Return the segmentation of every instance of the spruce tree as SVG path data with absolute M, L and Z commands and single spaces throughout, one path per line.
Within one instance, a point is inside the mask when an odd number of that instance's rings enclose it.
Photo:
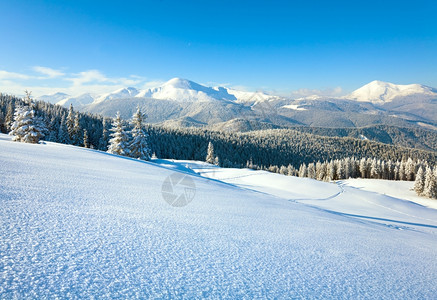
M 113 132 L 109 135 L 112 137 L 109 141 L 108 149 L 107 152 L 110 153 L 120 155 L 127 155 L 129 154 L 128 145 L 128 137 L 125 131 L 125 127 L 122 120 L 119 112 L 118 111 L 116 117 L 113 121 L 111 131 Z
M 316 179 L 316 169 L 314 163 L 310 163 L 308 166 L 307 171 L 307 177 L 312 179 Z
M 206 162 L 212 164 L 214 164 L 215 160 L 214 153 L 214 148 L 212 143 L 210 142 L 209 142 L 207 150 Z
M 41 119 L 35 116 L 35 112 L 30 106 L 25 104 L 26 105 L 18 105 L 15 112 L 14 117 L 14 121 L 11 126 L 11 130 L 9 134 L 13 136 L 13 140 L 16 141 L 30 143 L 38 143 L 40 139 L 44 136 L 45 127 Z
M 378 179 L 380 175 L 380 169 L 377 161 L 375 157 L 372 161 L 371 166 L 370 173 L 370 177 L 376 179 Z
M 90 148 L 88 134 L 86 129 L 84 129 L 83 134 L 83 146 L 86 148 Z
M 415 183 L 414 184 L 414 188 L 415 192 L 419 195 L 422 195 L 424 191 L 425 180 L 424 175 L 423 168 L 421 167 L 419 167 L 419 169 L 416 175 Z
M 145 132 L 143 123 L 144 119 L 144 115 L 141 111 L 140 107 L 138 105 L 136 113 L 133 116 L 133 120 L 132 122 L 133 128 L 131 132 L 132 139 L 129 145 L 129 152 L 130 150 L 129 156 L 135 158 L 143 160 L 150 160 L 150 150 L 148 140 L 148 134 Z
M 68 129 L 66 124 L 66 120 L 65 115 L 62 115 L 61 122 L 58 130 L 57 137 L 58 142 L 61 143 L 66 144 L 70 144 L 71 142 L 70 137 L 69 139 Z
M 66 124 L 70 142 L 74 144 L 75 142 L 74 128 L 75 122 L 75 116 L 72 103 L 70 105 L 66 121 Z
M 307 169 L 306 164 L 301 164 L 301 165 L 299 169 L 299 177 L 307 177 Z
M 6 132 L 8 132 L 11 130 L 11 126 L 14 118 L 14 109 L 11 101 L 8 106 L 7 109 L 4 123 L 5 123 Z
M 436 198 L 437 196 L 437 185 L 435 176 L 434 176 L 432 168 L 428 166 L 426 170 L 425 176 L 425 180 L 424 185 L 423 195 L 430 198 Z
M 414 179 L 415 167 L 414 161 L 410 158 L 409 157 L 405 165 L 405 172 L 406 180 L 411 181 L 415 180 Z
M 99 144 L 98 149 L 102 150 L 106 150 L 109 138 L 107 126 L 107 123 L 106 118 L 103 118 L 102 123 L 102 134 L 99 140 Z
M 80 114 L 76 113 L 74 119 L 72 134 L 72 142 L 74 145 L 81 146 L 83 141 L 83 137 L 82 132 L 80 125 L 79 119 L 79 115 Z

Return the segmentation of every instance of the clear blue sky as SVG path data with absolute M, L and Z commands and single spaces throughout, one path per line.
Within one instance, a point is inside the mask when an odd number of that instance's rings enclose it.
M 17 74 L 30 74 L 38 66 L 57 70 L 65 76 L 73 77 L 89 70 L 97 70 L 104 78 L 99 81 L 109 83 L 111 78 L 139 78 L 146 80 L 167 80 L 173 77 L 181 77 L 202 83 L 222 83 L 245 86 L 250 88 L 286 92 L 302 88 L 315 89 L 342 87 L 346 92 L 376 79 L 400 84 L 419 83 L 437 87 L 437 0 L 397 1 L 195 1 L 117 1 L 77 0 L 73 1 L 7 0 L 0 2 L 0 72 L 0 79 L 5 83 L 53 86 L 58 85 L 65 87 L 75 81 L 48 74 L 48 80 L 36 81 L 35 76 L 26 79 Z

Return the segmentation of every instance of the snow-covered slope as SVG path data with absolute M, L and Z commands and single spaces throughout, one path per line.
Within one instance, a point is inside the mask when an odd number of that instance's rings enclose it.
M 37 100 L 48 102 L 54 104 L 56 104 L 65 99 L 70 97 L 68 94 L 59 92 L 54 94 L 48 95 L 44 95 L 36 98 L 39 99 Z
M 186 79 L 177 78 L 173 78 L 160 86 L 155 88 L 147 89 L 143 90 L 132 87 L 124 88 L 119 89 L 113 92 L 86 98 L 86 101 L 82 101 L 85 95 L 89 96 L 92 94 L 87 94 L 77 97 L 71 97 L 68 95 L 60 93 L 53 95 L 40 96 L 40 100 L 44 99 L 62 106 L 69 106 L 71 102 L 74 106 L 85 106 L 89 104 L 96 104 L 111 100 L 129 98 L 148 98 L 168 100 L 172 100 L 178 102 L 204 102 L 221 100 L 224 101 L 230 101 L 240 103 L 247 103 L 251 104 L 273 99 L 278 99 L 278 97 L 269 95 L 262 92 L 246 92 L 224 87 L 208 87 Z
M 57 104 L 65 107 L 69 107 L 71 104 L 75 107 L 79 107 L 84 106 L 90 104 L 94 102 L 95 98 L 92 94 L 88 93 L 86 93 L 76 97 L 68 97 L 56 103 Z
M 360 101 L 372 102 L 378 104 L 394 101 L 393 100 L 398 97 L 402 97 L 414 95 L 423 96 L 437 96 L 437 90 L 433 89 L 433 88 L 418 84 L 400 85 L 375 80 L 367 84 L 348 95 L 344 98 Z
M 206 101 L 223 100 L 232 101 L 237 99 L 234 96 L 228 93 L 226 89 L 222 88 L 215 89 L 210 87 L 207 87 L 185 79 L 177 78 L 173 78 L 159 87 L 143 91 L 136 96 L 141 97 L 148 97 L 157 99 L 174 100 L 180 102 Z
M 237 100 L 235 101 L 238 103 L 246 104 L 251 105 L 262 102 L 267 101 L 276 100 L 280 98 L 280 97 L 272 95 L 270 95 L 260 91 L 253 92 L 241 91 L 230 88 L 225 88 L 229 94 L 234 95 Z
M 326 183 L 248 170 L 221 169 L 200 163 L 163 161 L 143 162 L 82 148 L 51 143 L 35 145 L 11 142 L 9 137 L 0 134 L 0 263 L 1 269 L 0 298 L 301 298 L 424 298 L 433 299 L 437 294 L 437 239 L 436 211 L 394 198 Z M 169 185 L 176 195 L 188 195 L 192 201 L 185 207 L 174 207 L 168 204 Z M 202 174 L 216 179 L 204 178 L 194 172 L 190 166 Z M 340 211 L 349 202 L 348 212 Z M 191 183 L 180 186 L 179 180 Z
M 96 97 L 94 103 L 97 103 L 114 99 L 130 98 L 135 97 L 139 93 L 141 92 L 137 89 L 133 87 L 129 87 L 125 88 L 122 88 L 110 93 L 107 93 Z

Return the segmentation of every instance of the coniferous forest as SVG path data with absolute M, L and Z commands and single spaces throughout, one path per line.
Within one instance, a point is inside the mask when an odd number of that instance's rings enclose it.
M 400 147 L 367 140 L 345 137 L 322 136 L 291 129 L 273 129 L 238 133 L 206 130 L 201 128 L 168 128 L 156 125 L 147 125 L 142 133 L 143 116 L 137 112 L 133 123 L 127 120 L 104 118 L 102 116 L 78 112 L 71 106 L 67 108 L 40 101 L 35 102 L 8 95 L 0 94 L 0 132 L 9 133 L 14 120 L 14 114 L 18 108 L 31 104 L 36 118 L 44 125 L 42 130 L 43 140 L 92 148 L 129 156 L 128 145 L 136 144 L 136 158 L 148 159 L 151 153 L 160 158 L 194 160 L 205 160 L 208 146 L 214 145 L 215 163 L 223 167 L 247 167 L 267 170 L 279 173 L 328 181 L 354 177 L 399 180 L 423 180 L 422 186 L 431 185 L 425 181 L 435 181 L 437 174 L 435 167 L 437 159 L 437 152 Z M 422 187 L 417 188 L 418 193 L 431 197 L 437 197 L 436 188 L 431 186 L 425 193 Z M 132 142 L 139 137 L 147 138 L 147 144 Z M 126 144 L 126 149 L 119 148 L 118 142 Z M 139 144 L 142 150 L 141 154 L 137 154 Z M 417 178 L 416 173 L 422 174 Z

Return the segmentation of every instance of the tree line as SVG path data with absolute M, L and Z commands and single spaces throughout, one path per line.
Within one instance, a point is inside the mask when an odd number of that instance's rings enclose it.
M 387 180 L 408 181 L 415 181 L 414 186 L 414 190 L 418 195 L 433 198 L 437 198 L 437 166 L 430 166 L 427 161 L 409 159 L 400 161 L 384 160 L 373 158 L 365 158 L 357 159 L 354 157 L 345 157 L 347 158 L 306 164 L 302 163 L 298 169 L 293 168 L 291 165 L 278 167 L 274 166 L 270 166 L 267 170 L 285 175 L 303 177 L 329 182 L 339 180 L 354 178 L 383 179 Z M 253 168 L 259 167 L 249 164 L 248 167 Z
M 157 125 L 138 125 L 144 122 L 145 116 L 138 111 L 131 121 L 122 120 L 119 115 L 114 119 L 75 111 L 73 107 L 66 108 L 40 101 L 31 101 L 30 96 L 24 99 L 8 95 L 0 94 L 0 131 L 7 133 L 13 130 L 14 115 L 20 107 L 29 107 L 42 127 L 41 132 L 45 140 L 55 142 L 87 147 L 142 159 L 148 159 L 152 153 L 161 158 L 196 160 L 205 160 L 209 144 L 214 145 L 214 156 L 207 159 L 223 167 L 249 167 L 268 170 L 275 172 L 298 175 L 303 164 L 312 175 L 313 166 L 317 171 L 317 161 L 321 162 L 318 170 L 326 169 L 325 174 L 320 180 L 333 180 L 356 176 L 348 173 L 357 169 L 348 166 L 362 160 L 369 161 L 369 157 L 378 158 L 376 164 L 383 170 L 392 170 L 387 174 L 383 172 L 380 176 L 385 179 L 403 178 L 404 166 L 410 159 L 416 162 L 427 162 L 422 168 L 425 175 L 427 166 L 432 169 L 437 160 L 437 153 L 415 149 L 399 147 L 360 139 L 320 136 L 288 129 L 276 129 L 255 131 L 243 133 L 215 131 L 198 128 L 168 128 Z M 360 173 L 364 179 L 375 173 Z M 340 162 L 347 161 L 342 168 L 338 168 Z M 416 168 L 415 174 L 420 170 Z M 139 154 L 143 150 L 143 156 Z M 334 167 L 335 173 L 331 172 Z

